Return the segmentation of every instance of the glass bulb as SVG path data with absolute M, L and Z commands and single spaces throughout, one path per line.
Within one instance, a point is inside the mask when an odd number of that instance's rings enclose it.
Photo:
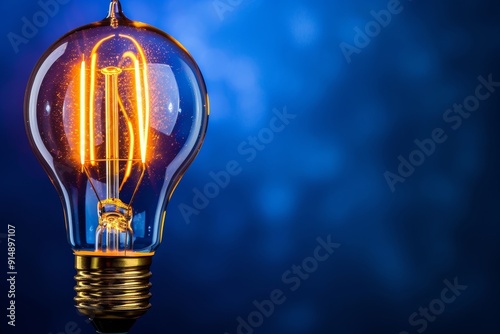
M 98 331 L 103 333 L 124 332 L 130 319 L 137 318 L 149 308 L 149 260 L 161 242 L 167 204 L 173 191 L 200 148 L 206 132 L 209 110 L 208 97 L 204 81 L 198 66 L 183 46 L 167 34 L 151 26 L 127 19 L 122 12 L 120 2 L 111 0 L 108 16 L 104 20 L 78 28 L 68 33 L 52 45 L 40 59 L 33 72 L 26 91 L 25 108 L 26 128 L 33 148 L 59 193 L 64 209 L 68 239 L 76 256 L 77 280 L 76 304 L 80 311 L 92 317 Z M 143 296 L 139 303 L 135 301 L 134 294 Z M 90 284 L 89 277 L 100 282 Z

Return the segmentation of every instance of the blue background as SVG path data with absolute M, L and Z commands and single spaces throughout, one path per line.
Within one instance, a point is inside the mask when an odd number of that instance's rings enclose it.
M 495 1 L 401 1 L 402 11 L 347 62 L 339 46 L 342 41 L 354 45 L 355 27 L 364 28 L 373 18 L 369 13 L 387 8 L 388 1 L 244 0 L 219 15 L 212 0 L 194 1 L 122 1 L 128 17 L 154 25 L 175 37 L 191 52 L 203 72 L 211 99 L 211 118 L 204 147 L 173 195 L 168 211 L 164 240 L 153 261 L 153 308 L 137 322 L 130 333 L 237 333 L 237 317 L 247 318 L 255 309 L 252 301 L 268 299 L 272 290 L 281 289 L 287 298 L 253 333 L 314 334 L 415 333 L 423 327 L 410 325 L 408 317 L 441 296 L 445 279 L 468 287 L 426 328 L 425 333 L 498 333 L 499 266 L 500 138 L 498 109 L 500 90 L 493 93 L 455 130 L 442 119 L 446 110 L 475 92 L 479 75 L 500 82 L 500 23 Z M 1 239 L 1 333 L 64 333 L 67 325 L 76 327 L 75 333 L 94 333 L 73 307 L 73 255 L 66 241 L 62 210 L 56 191 L 31 152 L 24 130 L 23 115 L 24 90 L 32 68 L 45 49 L 66 31 L 106 16 L 107 0 L 69 1 L 16 53 L 7 36 L 10 31 L 20 35 L 24 15 L 30 20 L 41 8 L 35 0 L 2 1 L 1 48 L 1 130 L 1 233 L 7 233 L 7 224 L 16 225 L 17 259 L 17 327 L 5 326 L 7 254 L 5 239 Z M 400 155 L 406 158 L 417 148 L 413 140 L 429 138 L 433 129 L 442 128 L 448 138 L 412 174 L 392 192 L 383 175 L 387 171 L 397 173 Z M 192 204 L 195 191 L 212 181 L 208 173 L 222 171 L 232 159 L 241 165 L 241 173 L 187 223 L 178 206 Z M 314 253 L 318 239 L 329 237 L 341 246 L 294 291 L 282 279 L 282 275 Z M 249 162 L 237 147 L 270 125 L 274 109 L 285 109 L 296 117 Z

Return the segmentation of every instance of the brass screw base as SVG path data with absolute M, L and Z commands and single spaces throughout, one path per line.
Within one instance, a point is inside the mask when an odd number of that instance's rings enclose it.
M 149 291 L 151 284 L 149 280 L 151 276 L 150 267 L 153 256 L 124 257 L 80 255 L 75 255 L 75 267 L 77 271 L 75 288 L 76 294 L 75 301 L 77 309 L 83 314 L 88 316 L 91 320 L 98 333 L 127 333 L 137 318 L 145 314 L 151 306 L 149 302 L 151 295 Z

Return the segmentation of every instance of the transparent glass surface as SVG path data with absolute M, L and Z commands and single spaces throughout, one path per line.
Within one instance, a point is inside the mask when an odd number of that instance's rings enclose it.
M 198 151 L 204 138 L 208 120 L 208 97 L 202 76 L 195 62 L 183 47 L 168 35 L 152 27 L 117 16 L 72 31 L 51 46 L 35 67 L 27 89 L 25 112 L 27 130 L 32 144 L 39 158 L 59 192 L 63 204 L 69 241 L 75 251 L 123 255 L 153 252 L 161 241 L 167 203 L 173 190 Z

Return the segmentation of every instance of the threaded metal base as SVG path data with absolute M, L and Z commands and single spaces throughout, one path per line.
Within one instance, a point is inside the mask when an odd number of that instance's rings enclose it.
M 75 301 L 77 309 L 83 314 L 88 316 L 99 333 L 126 333 L 137 319 L 146 313 L 151 306 L 149 302 L 151 295 L 149 291 L 151 284 L 149 280 L 151 276 L 150 267 L 152 260 L 152 256 L 124 257 L 76 255 L 75 260 L 75 267 L 77 271 L 75 288 L 76 294 Z

